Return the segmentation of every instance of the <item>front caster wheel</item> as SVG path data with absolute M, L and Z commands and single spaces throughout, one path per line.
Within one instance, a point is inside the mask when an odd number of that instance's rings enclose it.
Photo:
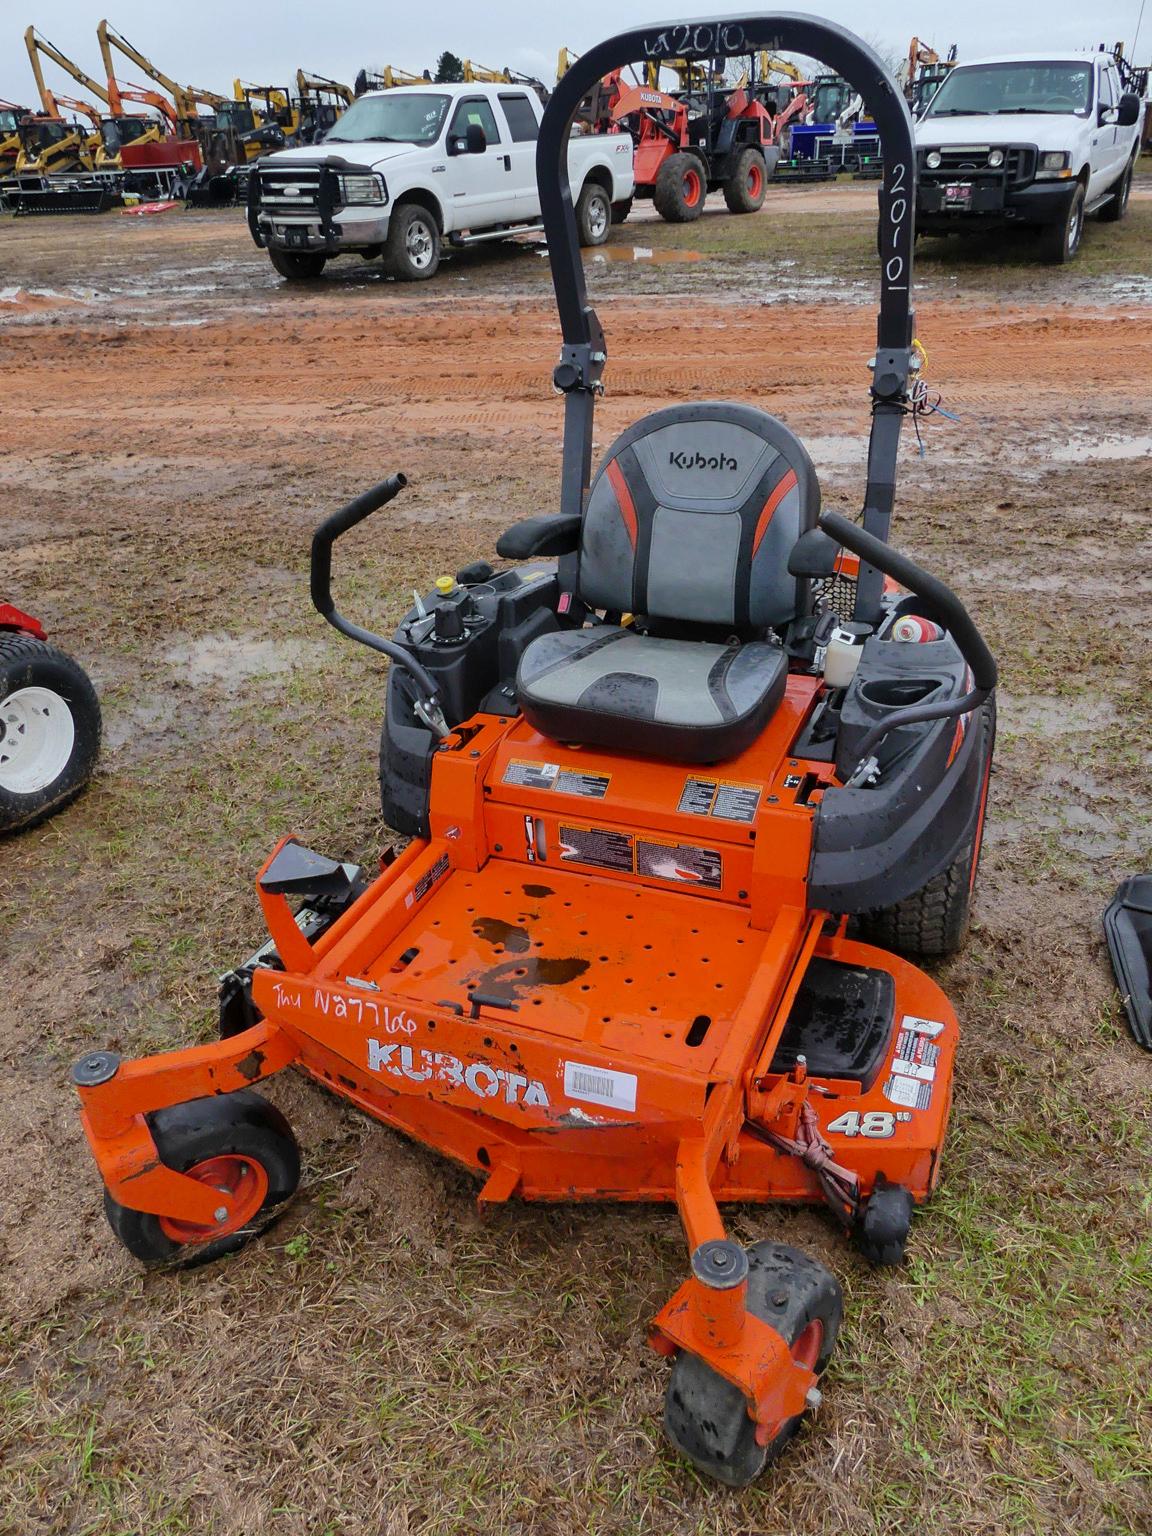
M 281 1112 L 254 1091 L 243 1090 L 190 1101 L 155 1112 L 148 1120 L 160 1157 L 167 1166 L 191 1176 L 228 1196 L 232 1214 L 221 1224 L 208 1228 L 124 1207 L 105 1191 L 105 1212 L 115 1235 L 134 1256 L 147 1264 L 189 1267 L 207 1263 L 239 1249 L 271 1220 L 271 1213 L 294 1193 L 300 1180 L 300 1152 L 290 1127 Z
M 749 1415 L 745 1395 L 695 1355 L 681 1351 L 674 1364 L 665 1402 L 665 1431 L 674 1446 L 705 1473 L 734 1488 L 748 1485 L 779 1457 L 799 1428 L 803 1414 L 769 1426 L 758 1426 Z M 748 1248 L 747 1310 L 773 1327 L 790 1347 L 793 1359 L 822 1376 L 831 1356 L 842 1317 L 843 1303 L 839 1283 L 825 1267 L 796 1249 L 763 1241 Z

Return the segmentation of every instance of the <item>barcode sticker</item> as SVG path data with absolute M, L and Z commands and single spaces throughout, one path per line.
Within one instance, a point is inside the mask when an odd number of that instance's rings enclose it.
M 636 1110 L 637 1076 L 602 1067 L 566 1061 L 564 1065 L 564 1091 L 567 1097 L 632 1113 Z

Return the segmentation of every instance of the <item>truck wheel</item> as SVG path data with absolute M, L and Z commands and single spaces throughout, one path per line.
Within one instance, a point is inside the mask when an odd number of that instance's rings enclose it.
M 732 174 L 724 184 L 723 192 L 726 205 L 730 212 L 740 214 L 758 211 L 764 203 L 767 187 L 767 169 L 764 157 L 757 148 L 750 146 L 744 149 L 738 157 Z
M 268 250 L 269 258 L 276 272 L 288 281 L 309 281 L 317 279 L 322 275 L 326 262 L 326 255 L 316 252 L 290 252 L 269 245 Z
M 190 1266 L 206 1263 L 241 1248 L 266 1223 L 272 1211 L 295 1193 L 300 1177 L 300 1151 L 285 1116 L 262 1096 L 248 1089 L 176 1104 L 150 1115 L 151 1130 L 162 1162 L 232 1195 L 233 1217 L 221 1228 L 201 1228 L 170 1218 L 126 1208 L 105 1191 L 105 1213 L 115 1236 L 135 1257 L 145 1263 Z
M 597 183 L 587 182 L 581 190 L 576 209 L 576 217 L 579 242 L 582 247 L 591 247 L 601 245 L 607 241 L 612 225 L 612 207 L 609 194 Z
M 385 270 L 400 281 L 422 281 L 434 276 L 439 266 L 441 246 L 439 229 L 435 217 L 420 204 L 410 203 L 399 207 L 391 217 L 383 258 Z
M 1044 259 L 1055 264 L 1068 264 L 1074 259 L 1080 247 L 1084 224 L 1085 189 L 1082 183 L 1077 188 L 1062 222 L 1044 229 L 1041 239 L 1041 247 Z
M 680 152 L 672 155 L 660 166 L 654 186 L 653 200 L 656 211 L 665 220 L 671 222 L 690 222 L 698 218 L 703 209 L 707 188 L 701 162 L 696 156 Z
M 611 204 L 612 220 L 613 225 L 623 224 L 629 216 L 633 206 L 634 200 L 632 196 Z
M 1134 160 L 1130 160 L 1121 176 L 1113 188 L 1113 196 L 1100 212 L 1099 217 L 1101 222 L 1117 222 L 1125 218 L 1127 214 L 1134 171 Z
M 89 678 L 74 660 L 40 639 L 20 634 L 0 634 L 0 834 L 33 826 L 57 811 L 81 793 L 94 769 L 101 738 L 100 704 Z

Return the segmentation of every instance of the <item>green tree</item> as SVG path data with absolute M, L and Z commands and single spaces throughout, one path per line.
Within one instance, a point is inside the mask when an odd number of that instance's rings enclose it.
M 436 83 L 454 83 L 463 81 L 463 63 L 461 59 L 449 51 L 443 51 L 439 57 L 434 78 Z

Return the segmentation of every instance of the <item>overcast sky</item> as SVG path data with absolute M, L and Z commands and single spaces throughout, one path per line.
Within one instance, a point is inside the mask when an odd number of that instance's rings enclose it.
M 351 83 L 359 67 L 391 65 L 420 72 L 445 49 L 496 69 L 508 65 L 552 83 L 559 47 L 581 50 L 628 25 L 721 13 L 718 4 L 660 6 L 652 0 L 583 0 L 579 6 L 550 7 L 535 0 L 440 0 L 434 5 L 387 5 L 369 0 L 325 0 L 322 4 L 242 0 L 197 0 L 190 5 L 159 0 L 0 0 L 0 96 L 26 106 L 38 105 L 21 35 L 29 22 L 92 76 L 102 76 L 94 29 L 101 16 L 167 73 L 182 82 L 229 94 L 234 75 L 266 85 L 285 81 L 300 67 Z M 1076 49 L 1124 39 L 1130 52 L 1141 0 L 1099 0 L 1091 6 L 1072 0 L 975 0 L 939 8 L 909 0 L 889 0 L 870 5 L 859 0 L 816 0 L 812 9 L 902 56 L 914 32 L 943 52 L 955 41 L 962 56 L 1038 49 Z M 1138 50 L 1141 63 L 1152 57 L 1152 6 L 1150 2 Z M 70 95 L 68 79 L 46 63 L 48 85 Z M 808 9 L 803 0 L 787 0 L 781 9 Z M 133 68 L 127 65 L 120 79 L 135 82 Z

